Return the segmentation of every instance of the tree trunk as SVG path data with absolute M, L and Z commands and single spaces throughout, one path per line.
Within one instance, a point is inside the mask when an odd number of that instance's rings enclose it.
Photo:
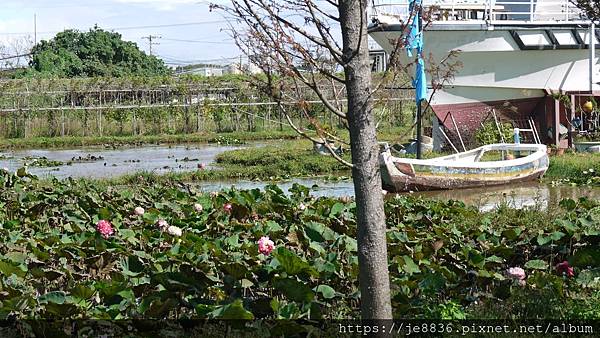
M 381 178 L 379 167 L 379 147 L 377 142 L 371 90 L 371 77 L 367 30 L 366 0 L 343 0 L 338 2 L 343 44 L 343 56 L 348 104 L 348 117 L 351 145 L 352 162 L 354 166 L 352 172 L 356 199 L 358 232 L 357 236 L 359 261 L 359 280 L 361 295 L 361 319 L 392 319 L 387 252 L 385 216 L 384 211 Z

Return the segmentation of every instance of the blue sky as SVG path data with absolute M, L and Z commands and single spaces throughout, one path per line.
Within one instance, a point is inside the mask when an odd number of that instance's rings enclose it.
M 187 63 L 214 60 L 228 62 L 227 58 L 238 58 L 240 53 L 227 34 L 228 25 L 220 12 L 209 12 L 208 1 L 198 0 L 26 0 L 2 0 L 0 11 L 0 43 L 6 43 L 29 36 L 33 41 L 33 17 L 37 15 L 38 40 L 52 38 L 56 32 L 69 28 L 87 30 L 96 24 L 103 29 L 114 29 L 123 35 L 124 39 L 136 42 L 140 48 L 148 52 L 148 41 L 141 38 L 150 35 L 158 35 L 163 38 L 158 40 L 159 45 L 153 47 L 153 53 L 162 57 L 169 63 Z

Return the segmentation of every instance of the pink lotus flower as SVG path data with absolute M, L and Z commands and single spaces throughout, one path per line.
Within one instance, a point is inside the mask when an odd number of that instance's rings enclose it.
M 136 207 L 134 210 L 134 214 L 140 216 L 144 214 L 145 212 L 144 208 L 140 207 Z
M 223 210 L 228 213 L 230 213 L 232 210 L 232 205 L 229 203 L 227 203 L 223 205 Z
M 264 255 L 268 255 L 273 251 L 274 247 L 274 241 L 270 240 L 268 236 L 264 236 L 259 239 L 258 244 L 258 251 Z
M 300 211 L 304 211 L 306 208 L 305 204 L 301 203 L 300 203 L 298 207 L 298 208 Z
M 199 213 L 203 211 L 203 206 L 201 204 L 197 203 L 195 203 L 194 206 L 195 211 Z
M 199 163 L 197 166 L 198 169 L 203 170 L 205 169 L 206 165 L 203 163 Z
M 522 286 L 526 284 L 525 280 L 526 276 L 525 272 L 522 268 L 518 267 L 514 267 L 507 269 L 507 273 L 508 277 L 509 277 L 517 281 L 518 281 L 519 285 L 523 285 Z
M 165 231 L 169 226 L 168 222 L 167 221 L 163 219 L 159 219 L 157 222 L 157 226 L 161 231 Z
M 210 197 L 214 198 L 218 196 L 220 194 L 216 191 L 212 191 L 211 193 L 210 191 Z
M 572 277 L 574 276 L 574 272 L 573 267 L 570 266 L 567 260 L 564 261 L 556 265 L 557 272 L 562 274 L 566 274 L 567 277 Z
M 101 220 L 97 222 L 96 226 L 97 230 L 101 235 L 103 238 L 108 239 L 113 233 L 114 235 L 114 230 L 110 222 L 106 220 Z

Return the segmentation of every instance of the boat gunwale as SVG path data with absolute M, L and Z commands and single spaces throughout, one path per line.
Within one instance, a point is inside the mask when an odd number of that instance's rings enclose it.
M 411 165 L 444 167 L 455 168 L 476 168 L 487 169 L 503 167 L 511 167 L 526 164 L 540 159 L 547 155 L 547 149 L 545 145 L 537 144 L 495 144 L 487 145 L 470 150 L 466 152 L 429 159 L 416 159 L 396 157 L 392 155 L 390 151 L 385 152 L 381 155 L 388 153 L 382 160 L 394 163 L 402 163 Z M 527 156 L 509 160 L 477 162 L 473 161 L 461 161 L 461 158 L 453 159 L 462 154 L 475 154 L 483 150 L 483 153 L 496 150 L 501 151 L 535 151 Z

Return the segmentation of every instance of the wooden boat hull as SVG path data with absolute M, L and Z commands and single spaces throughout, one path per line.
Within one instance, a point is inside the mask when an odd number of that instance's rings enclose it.
M 393 157 L 390 152 L 386 151 L 381 154 L 381 171 L 384 189 L 393 192 L 441 190 L 493 186 L 528 181 L 538 179 L 546 172 L 549 162 L 545 145 L 519 145 L 497 144 L 482 147 L 463 153 L 430 160 L 422 160 Z M 523 151 L 533 151 L 533 154 L 521 158 L 501 161 L 483 162 L 477 162 L 485 152 L 492 150 Z

